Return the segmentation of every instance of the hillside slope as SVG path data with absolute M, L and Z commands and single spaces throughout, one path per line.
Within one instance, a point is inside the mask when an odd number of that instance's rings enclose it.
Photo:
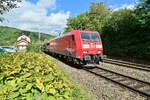
M 16 43 L 16 41 L 17 37 L 24 33 L 25 34 L 31 38 L 31 42 L 34 43 L 38 42 L 39 40 L 39 34 L 36 32 L 32 32 L 18 29 L 9 27 L 0 26 L 0 45 L 15 45 Z M 40 37 L 41 42 L 47 41 L 55 37 L 56 36 L 54 36 L 47 34 L 41 33 L 41 39 Z

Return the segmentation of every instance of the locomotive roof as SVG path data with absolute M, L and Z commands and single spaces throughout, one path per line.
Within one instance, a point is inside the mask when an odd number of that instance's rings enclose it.
M 75 31 L 88 33 L 99 33 L 97 31 L 93 31 L 83 30 L 73 30 L 70 32 Z
M 71 32 L 75 31 L 87 33 L 99 33 L 97 31 L 93 31 L 81 30 L 73 30 L 60 36 L 58 36 L 55 38 L 51 40 L 56 40 L 56 39 L 70 35 L 75 34 Z
M 60 36 L 55 37 L 57 38 L 55 38 L 51 40 L 55 40 L 62 37 L 67 36 L 70 34 L 68 33 L 62 35 Z

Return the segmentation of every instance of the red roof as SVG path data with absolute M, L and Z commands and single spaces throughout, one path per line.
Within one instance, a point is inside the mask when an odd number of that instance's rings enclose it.
M 29 42 L 23 39 L 19 41 L 18 41 L 16 45 L 19 46 L 24 46 L 28 45 Z M 25 42 L 24 43 L 24 44 L 21 43 Z

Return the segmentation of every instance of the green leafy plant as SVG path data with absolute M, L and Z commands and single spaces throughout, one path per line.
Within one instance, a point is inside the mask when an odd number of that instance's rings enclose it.
M 14 53 L 12 54 L 4 54 L 0 55 L 0 81 L 0 100 L 10 99 L 15 100 L 21 99 L 26 100 L 74 100 L 74 99 L 76 95 L 74 96 L 72 91 L 75 88 L 70 81 L 67 80 L 62 72 L 57 68 L 55 63 L 47 56 L 41 54 L 35 53 Z
M 40 53 L 41 52 L 40 45 L 34 44 L 29 44 L 27 47 L 26 52 L 33 52 Z

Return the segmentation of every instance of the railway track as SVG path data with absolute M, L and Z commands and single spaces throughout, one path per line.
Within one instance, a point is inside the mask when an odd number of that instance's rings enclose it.
M 102 77 L 106 79 L 116 83 L 122 86 L 134 91 L 139 93 L 149 98 L 147 99 L 150 100 L 150 83 L 145 81 L 134 78 L 129 76 L 123 75 L 119 73 L 114 72 L 103 68 L 101 68 L 97 66 L 90 68 L 82 68 L 85 70 L 91 73 L 96 75 L 97 76 Z
M 98 65 L 94 66 L 96 67 L 79 67 L 82 69 L 95 75 L 103 78 L 118 84 L 121 86 L 125 87 L 142 95 L 147 97 L 148 99 L 146 100 L 150 100 L 150 82 L 148 82 L 138 79 L 128 76 L 112 71 L 102 68 L 98 67 Z M 75 67 L 79 66 L 81 65 L 77 65 Z M 65 62 L 62 60 L 61 60 L 61 61 Z
M 118 65 L 123 67 L 132 68 L 145 71 L 150 72 L 150 65 L 138 64 L 130 62 L 118 60 L 111 59 L 107 58 L 108 59 L 103 60 L 103 62 L 113 64 Z

